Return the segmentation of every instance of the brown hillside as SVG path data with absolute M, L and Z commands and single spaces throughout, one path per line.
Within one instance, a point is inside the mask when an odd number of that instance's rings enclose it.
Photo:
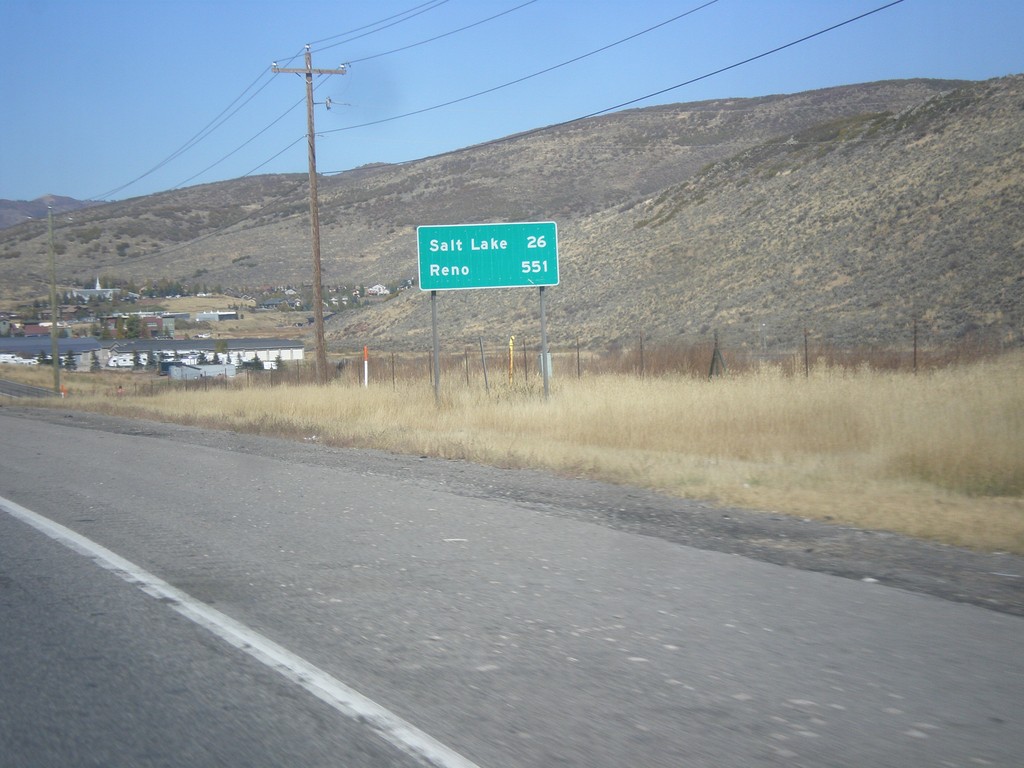
M 553 219 L 559 224 L 561 284 L 548 292 L 550 330 L 554 344 L 579 337 L 594 346 L 634 339 L 641 332 L 652 339 L 697 341 L 718 330 L 734 344 L 788 346 L 807 329 L 840 345 L 905 341 L 915 317 L 933 342 L 948 342 L 975 332 L 1009 344 L 1022 340 L 1024 293 L 1021 155 L 1024 138 L 1024 76 L 988 82 L 894 81 L 776 96 L 660 106 L 566 124 L 403 165 L 368 166 L 320 182 L 324 282 L 329 285 L 391 283 L 416 275 L 415 226 L 424 224 Z M 189 188 L 83 210 L 58 229 L 58 269 L 63 281 L 92 282 L 97 274 L 141 283 L 161 277 L 242 290 L 261 285 L 310 282 L 307 179 L 297 174 L 250 178 Z M 446 293 L 440 300 L 442 335 L 453 341 L 537 334 L 537 295 L 530 289 Z M 372 343 L 421 348 L 429 346 L 429 299 L 415 290 L 381 304 L 339 314 L 327 329 L 336 348 Z M 46 237 L 38 222 L 0 230 L 0 283 L 7 293 L 44 293 Z

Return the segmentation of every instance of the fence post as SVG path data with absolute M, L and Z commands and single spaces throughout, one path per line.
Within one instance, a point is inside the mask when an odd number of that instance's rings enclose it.
M 805 378 L 809 378 L 809 354 L 808 335 L 808 331 L 805 327 L 804 332 L 804 352 L 805 374 Z
M 916 316 L 913 322 L 913 372 L 916 376 L 918 369 L 918 324 Z
M 639 345 L 640 379 L 645 379 L 644 343 L 644 339 L 642 331 L 639 337 Z
M 720 351 L 717 331 L 714 332 L 714 345 L 709 375 L 710 379 L 725 372 L 725 365 Z
M 508 370 L 509 384 L 513 384 L 514 364 L 514 350 L 515 336 L 513 335 L 509 337 L 509 359 Z
M 481 335 L 478 339 L 480 351 L 482 367 L 485 385 L 485 392 L 489 392 L 489 386 L 486 359 Z

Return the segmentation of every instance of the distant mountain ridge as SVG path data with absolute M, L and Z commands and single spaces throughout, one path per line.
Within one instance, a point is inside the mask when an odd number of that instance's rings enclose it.
M 555 220 L 559 228 L 561 284 L 547 293 L 552 342 L 602 347 L 637 339 L 698 341 L 718 330 L 731 344 L 793 346 L 806 329 L 825 344 L 902 343 L 916 320 L 926 339 L 941 344 L 979 333 L 1005 344 L 1021 344 L 1024 331 L 1024 75 L 981 82 L 914 80 L 871 83 L 750 99 L 724 99 L 637 109 L 560 125 L 409 163 L 367 166 L 320 180 L 323 276 L 326 285 L 393 283 L 416 275 L 416 225 Z M 308 183 L 304 173 L 238 179 L 100 205 L 81 212 L 59 234 L 59 270 L 65 280 L 91 281 L 98 274 L 143 282 L 162 278 L 244 289 L 310 281 Z M 445 337 L 464 340 L 536 333 L 536 295 L 529 289 L 452 292 L 444 296 L 440 319 Z M 429 312 L 422 292 L 408 291 L 371 308 L 338 313 L 327 329 L 335 347 L 372 343 L 415 349 L 429 343 Z M 10 291 L 41 292 L 46 236 L 31 222 L 0 231 L 0 284 Z
M 49 194 L 31 201 L 21 201 L 0 199 L 0 229 L 23 223 L 28 219 L 36 219 L 45 218 L 51 208 L 54 214 L 69 212 L 99 204 L 93 201 L 82 201 L 72 198 Z

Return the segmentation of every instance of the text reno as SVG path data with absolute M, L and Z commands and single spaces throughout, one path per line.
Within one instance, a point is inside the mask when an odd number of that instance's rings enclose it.
M 446 276 L 467 276 L 471 273 L 469 267 L 465 265 L 441 265 L 433 263 L 429 265 L 429 273 L 431 277 Z

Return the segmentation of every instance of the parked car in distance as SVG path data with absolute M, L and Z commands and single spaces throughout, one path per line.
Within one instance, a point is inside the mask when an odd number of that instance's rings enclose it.
M 38 365 L 39 361 L 34 358 L 26 358 L 10 353 L 0 353 L 0 364 Z

